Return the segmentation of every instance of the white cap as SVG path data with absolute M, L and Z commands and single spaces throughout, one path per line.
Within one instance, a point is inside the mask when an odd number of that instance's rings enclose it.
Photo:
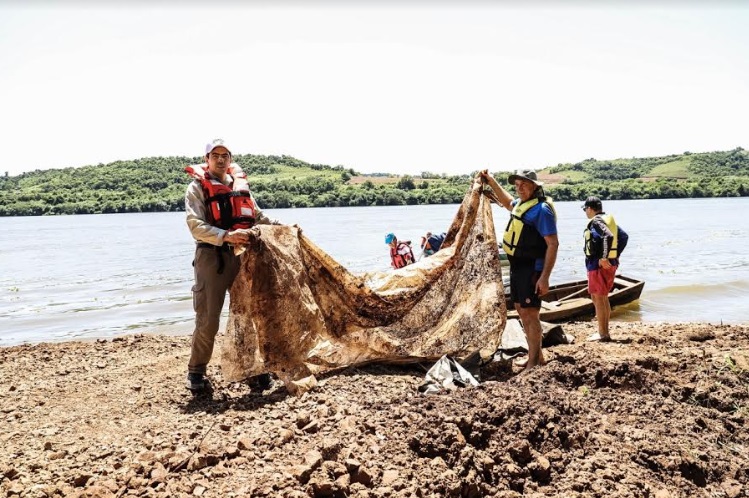
M 226 148 L 230 155 L 232 153 L 228 146 L 223 139 L 213 139 L 210 143 L 206 144 L 205 151 L 206 155 L 210 154 L 216 147 L 222 147 Z

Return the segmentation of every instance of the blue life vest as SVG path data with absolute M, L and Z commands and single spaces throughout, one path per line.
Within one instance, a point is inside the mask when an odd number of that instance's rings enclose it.
M 442 233 L 437 235 L 433 235 L 428 238 L 428 242 L 431 249 L 435 252 L 439 250 L 446 237 L 446 233 Z

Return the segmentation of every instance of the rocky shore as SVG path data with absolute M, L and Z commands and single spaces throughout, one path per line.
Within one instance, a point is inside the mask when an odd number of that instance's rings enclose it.
M 263 393 L 246 383 L 226 383 L 217 364 L 208 368 L 215 387 L 212 393 L 193 397 L 183 386 L 189 347 L 189 337 L 129 336 L 106 340 L 0 348 L 0 496 L 41 497 L 79 496 L 102 497 L 142 496 L 159 497 L 321 496 L 354 497 L 606 496 L 611 497 L 749 496 L 749 325 L 612 323 L 613 343 L 586 343 L 583 338 L 594 330 L 591 323 L 565 324 L 564 331 L 578 338 L 575 344 L 550 347 L 548 365 L 522 374 L 509 364 L 493 363 L 483 368 L 481 387 L 426 396 L 416 392 L 429 365 L 398 367 L 379 365 L 346 369 L 320 378 L 319 387 L 299 397 L 291 396 L 279 382 Z

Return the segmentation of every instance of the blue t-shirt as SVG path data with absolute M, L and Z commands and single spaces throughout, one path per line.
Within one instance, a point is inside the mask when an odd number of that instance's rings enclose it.
M 540 202 L 526 211 L 522 218 L 524 222 L 532 226 L 544 237 L 557 234 L 557 228 L 555 214 L 551 207 L 545 202 Z M 537 258 L 534 267 L 535 271 L 542 271 L 544 264 L 544 258 Z M 514 199 L 511 204 L 514 207 L 521 199 Z

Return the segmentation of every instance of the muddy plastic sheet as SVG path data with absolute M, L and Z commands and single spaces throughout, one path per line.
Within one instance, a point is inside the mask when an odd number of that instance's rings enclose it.
M 453 358 L 448 355 L 444 355 L 428 370 L 423 384 L 419 386 L 418 391 L 423 394 L 432 394 L 442 392 L 446 390 L 454 390 L 471 386 L 479 386 L 478 380 L 474 377 Z
M 509 319 L 506 323 L 502 336 L 500 345 L 494 356 L 494 361 L 506 361 L 519 356 L 526 355 L 528 351 L 527 340 L 521 322 L 516 319 Z M 575 337 L 564 332 L 561 324 L 557 324 L 541 321 L 542 333 L 542 347 L 546 348 L 561 344 L 571 344 L 575 342 Z
M 481 179 L 477 176 L 465 197 L 449 229 L 441 250 L 434 255 L 399 270 L 355 275 L 339 264 L 294 227 L 266 225 L 256 227 L 248 250 L 243 254 L 240 272 L 230 292 L 231 305 L 222 354 L 222 373 L 230 380 L 240 380 L 265 372 L 274 372 L 292 392 L 300 393 L 315 385 L 315 375 L 326 371 L 373 362 L 399 363 L 433 361 L 447 354 L 461 359 L 476 352 L 489 360 L 497 348 L 507 319 L 499 255 L 489 199 L 484 194 Z

